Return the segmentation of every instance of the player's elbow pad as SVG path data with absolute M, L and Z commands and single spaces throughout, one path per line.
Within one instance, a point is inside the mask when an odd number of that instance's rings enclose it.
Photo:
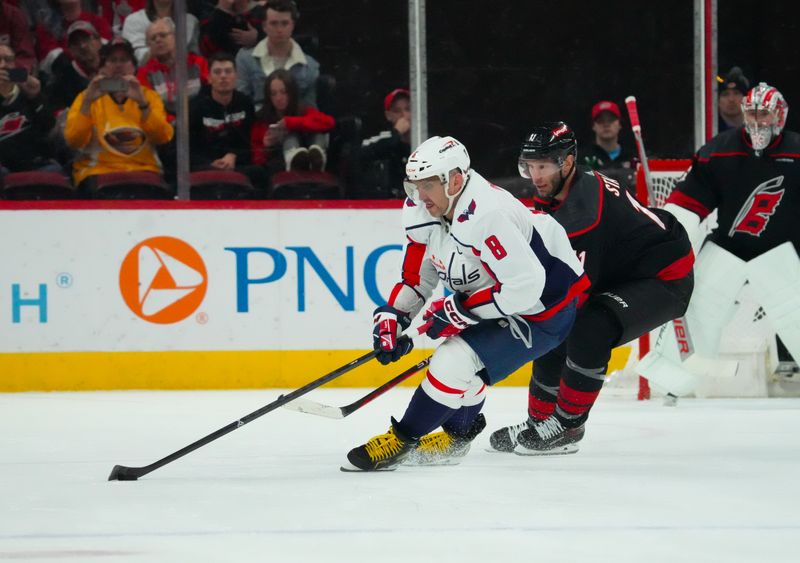
M 694 253 L 697 253 L 705 238 L 705 232 L 700 226 L 700 217 L 695 213 L 685 208 L 673 203 L 667 203 L 663 209 L 671 214 L 679 221 L 686 231 L 690 240 Z

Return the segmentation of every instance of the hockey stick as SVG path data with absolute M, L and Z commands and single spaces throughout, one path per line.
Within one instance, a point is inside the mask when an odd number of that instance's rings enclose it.
M 625 100 L 625 102 L 629 115 L 633 132 L 637 146 L 638 153 L 644 173 L 647 192 L 650 206 L 656 206 L 658 203 L 655 198 L 654 188 L 644 145 L 636 100 L 635 96 L 628 96 Z
M 406 370 L 354 402 L 341 407 L 332 406 L 306 399 L 298 399 L 285 405 L 284 408 L 290 410 L 335 419 L 341 419 L 346 417 L 358 410 L 373 400 L 412 376 L 429 365 L 431 358 L 429 357 Z
M 245 416 L 175 452 L 149 465 L 141 467 L 131 467 L 119 465 L 114 466 L 109 476 L 108 480 L 130 481 L 135 480 L 163 466 L 176 460 L 197 449 L 280 407 L 362 365 L 376 357 L 379 351 L 374 350 L 329 373 L 284 396 Z

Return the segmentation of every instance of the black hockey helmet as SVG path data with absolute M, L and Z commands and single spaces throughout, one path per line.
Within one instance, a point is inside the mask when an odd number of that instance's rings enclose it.
M 534 128 L 521 145 L 520 160 L 551 159 L 562 165 L 567 155 L 571 154 L 577 158 L 577 144 L 576 137 L 572 129 L 563 121 L 549 122 Z

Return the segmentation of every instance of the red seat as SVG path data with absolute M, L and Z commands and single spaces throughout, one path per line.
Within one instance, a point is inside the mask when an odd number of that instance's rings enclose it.
M 16 172 L 7 174 L 2 181 L 2 194 L 4 199 L 23 200 L 69 199 L 74 196 L 75 190 L 70 181 L 65 175 L 54 172 L 28 171 L 30 172 Z
M 254 188 L 248 176 L 240 172 L 217 170 L 194 171 L 189 176 L 190 186 L 190 199 L 197 200 L 222 200 L 251 198 L 254 192 Z
M 337 177 L 327 172 L 311 171 L 288 171 L 276 173 L 272 176 L 270 197 L 276 199 L 338 199 L 344 197 L 344 187 Z
M 169 199 L 173 197 L 172 190 L 166 183 L 161 175 L 153 172 L 145 171 L 128 171 L 124 172 L 106 173 L 93 176 L 94 184 L 90 189 L 94 198 L 103 199 Z

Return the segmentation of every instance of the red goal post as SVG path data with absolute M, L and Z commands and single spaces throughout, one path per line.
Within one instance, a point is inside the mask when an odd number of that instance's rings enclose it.
M 662 207 L 675 186 L 685 175 L 691 164 L 691 159 L 647 159 L 651 178 L 653 184 L 652 191 L 656 201 L 650 201 L 646 184 L 644 168 L 639 163 L 636 174 L 636 191 L 637 199 L 643 204 L 650 207 Z M 625 369 L 633 369 L 635 365 L 650 349 L 650 333 L 640 336 L 631 352 L 631 356 Z M 651 393 L 648 381 L 643 377 L 639 375 L 637 399 L 642 400 L 649 399 Z

